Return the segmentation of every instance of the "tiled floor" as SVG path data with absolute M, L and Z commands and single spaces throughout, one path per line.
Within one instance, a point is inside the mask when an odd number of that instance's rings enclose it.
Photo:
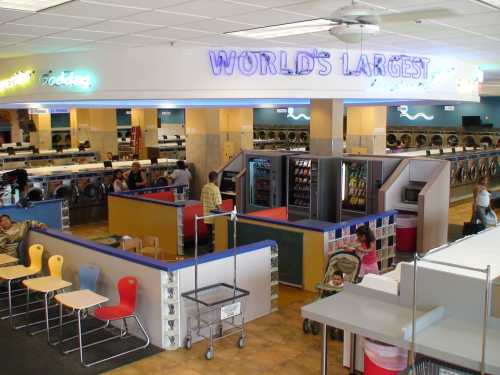
M 203 342 L 194 345 L 192 351 L 182 350 L 171 352 L 164 352 L 112 371 L 110 375 L 210 375 L 253 374 L 268 375 L 320 374 L 320 337 L 302 334 L 302 320 L 300 316 L 300 307 L 316 298 L 314 294 L 288 287 L 280 287 L 279 311 L 248 324 L 248 343 L 244 349 L 238 349 L 235 344 L 237 337 L 230 337 L 216 344 L 215 360 L 209 361 L 203 359 L 207 344 Z M 471 210 L 470 201 L 450 208 L 449 215 L 449 223 L 458 231 L 466 220 L 470 220 Z M 330 366 L 332 373 L 343 375 L 349 372 L 342 367 L 342 343 L 330 341 Z M 100 224 L 83 226 L 71 228 L 74 234 L 86 238 L 92 238 L 108 235 L 105 223 Z

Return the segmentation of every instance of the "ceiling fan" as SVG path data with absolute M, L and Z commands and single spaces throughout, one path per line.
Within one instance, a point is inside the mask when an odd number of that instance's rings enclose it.
M 293 35 L 305 34 L 323 31 L 329 31 L 331 35 L 346 43 L 358 43 L 370 36 L 377 34 L 380 30 L 380 25 L 388 23 L 417 22 L 427 19 L 441 19 L 460 15 L 452 9 L 437 7 L 411 11 L 387 13 L 355 1 L 353 0 L 351 4 L 340 8 L 334 11 L 330 17 L 296 22 L 237 31 L 226 33 L 231 35 L 257 39 L 267 39 Z

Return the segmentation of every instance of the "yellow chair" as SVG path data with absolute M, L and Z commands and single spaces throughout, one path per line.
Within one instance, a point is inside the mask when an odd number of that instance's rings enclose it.
M 145 236 L 143 237 L 142 238 L 142 243 L 141 254 L 147 256 L 153 257 L 158 260 L 160 253 L 161 249 L 159 247 L 159 238 L 155 236 Z
M 64 258 L 62 256 L 58 255 L 53 255 L 55 256 L 50 257 L 48 261 L 48 264 L 50 276 L 60 279 L 62 279 L 62 270 Z
M 137 253 L 141 253 L 142 243 L 140 239 L 138 238 L 130 238 L 122 240 L 121 248 L 124 250 L 133 252 Z
M 20 307 L 18 306 L 12 306 L 12 281 L 22 280 L 36 275 L 40 273 L 42 269 L 42 257 L 44 250 L 43 245 L 35 244 L 29 247 L 29 251 L 30 265 L 27 267 L 22 265 L 18 265 L 0 268 L 0 280 L 7 281 L 8 293 L 8 311 L 10 313 L 6 316 L 10 318 L 11 328 L 13 325 L 13 317 L 24 313 L 14 315 L 12 311 L 14 307 Z

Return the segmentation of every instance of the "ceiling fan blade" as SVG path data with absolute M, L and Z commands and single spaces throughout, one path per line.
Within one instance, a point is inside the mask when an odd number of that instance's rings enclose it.
M 378 20 L 380 23 L 405 22 L 417 21 L 421 20 L 430 19 L 440 19 L 460 16 L 459 13 L 451 9 L 445 8 L 429 8 L 427 9 L 395 13 L 377 15 Z M 372 16 L 362 16 L 357 19 L 362 22 L 366 22 L 368 23 L 375 18 Z

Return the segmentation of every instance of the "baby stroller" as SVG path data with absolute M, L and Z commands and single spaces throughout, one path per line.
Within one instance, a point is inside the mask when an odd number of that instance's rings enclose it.
M 358 255 L 352 252 L 342 251 L 338 251 L 331 255 L 328 261 L 323 281 L 315 286 L 318 291 L 318 299 L 328 297 L 342 291 L 342 287 L 339 288 L 331 285 L 328 281 L 332 280 L 333 274 L 337 271 L 344 273 L 344 283 L 358 283 L 358 277 L 361 265 L 361 260 Z M 305 318 L 303 324 L 303 332 L 307 334 L 311 333 L 316 336 L 320 331 L 320 324 Z M 335 335 L 335 330 L 330 330 L 332 337 Z

